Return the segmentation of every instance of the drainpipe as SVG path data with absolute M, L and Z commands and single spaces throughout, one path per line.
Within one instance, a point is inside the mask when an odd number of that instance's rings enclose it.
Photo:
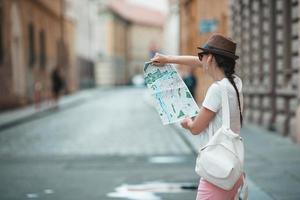
M 276 114 L 276 67 L 276 1 L 269 1 L 270 5 L 270 87 L 271 85 L 269 96 L 270 94 L 271 104 L 271 118 L 269 124 L 269 130 L 274 130 L 275 128 Z
M 296 124 L 293 126 L 296 126 L 295 137 L 296 142 L 299 143 L 300 143 L 300 70 L 298 70 L 298 78 L 299 76 L 298 81 L 299 79 L 298 84 L 298 95 L 297 93 L 298 104 L 296 114 Z M 300 31 L 298 31 L 298 35 L 300 38 Z M 300 13 L 300 6 L 299 7 L 298 13 L 299 11 Z M 299 1 L 298 0 L 299 4 L 300 5 L 300 0 Z

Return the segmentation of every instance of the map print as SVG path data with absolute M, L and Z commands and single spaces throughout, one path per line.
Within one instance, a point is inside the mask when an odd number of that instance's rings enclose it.
M 198 115 L 199 109 L 190 92 L 173 65 L 171 64 L 166 64 L 162 66 L 158 67 L 154 65 L 150 62 L 146 62 L 144 68 L 144 78 L 147 86 L 150 90 L 155 103 L 155 106 L 159 114 L 164 125 L 174 123 L 182 120 L 186 117 L 192 117 Z

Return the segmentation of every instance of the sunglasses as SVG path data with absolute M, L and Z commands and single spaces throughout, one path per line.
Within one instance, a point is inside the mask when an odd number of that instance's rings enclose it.
M 198 57 L 201 62 L 204 55 L 208 55 L 210 53 L 206 52 L 200 52 L 202 53 L 198 53 Z

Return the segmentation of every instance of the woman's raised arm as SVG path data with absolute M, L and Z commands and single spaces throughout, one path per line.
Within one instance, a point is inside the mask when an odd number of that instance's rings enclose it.
M 165 55 L 157 53 L 156 53 L 154 57 L 150 60 L 155 64 L 160 64 L 171 63 L 185 65 L 192 67 L 202 67 L 202 63 L 201 62 L 197 56 L 181 56 L 169 55 Z

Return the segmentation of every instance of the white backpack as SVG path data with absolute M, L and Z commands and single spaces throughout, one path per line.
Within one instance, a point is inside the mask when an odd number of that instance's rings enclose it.
M 231 190 L 244 171 L 244 146 L 243 141 L 239 134 L 233 132 L 230 128 L 230 117 L 228 99 L 227 89 L 220 84 L 222 92 L 222 124 L 221 128 L 216 131 L 213 135 L 209 131 L 209 142 L 204 147 L 199 150 L 199 152 L 196 163 L 196 173 L 209 182 L 225 190 Z

